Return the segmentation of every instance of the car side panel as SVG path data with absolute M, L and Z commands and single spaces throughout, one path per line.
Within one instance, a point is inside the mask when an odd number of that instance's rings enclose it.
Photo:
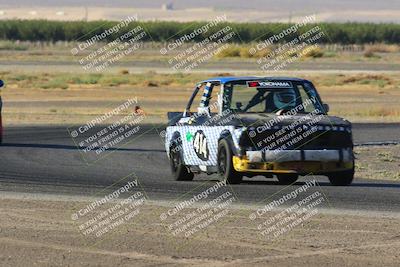
M 185 165 L 204 166 L 217 166 L 218 141 L 223 131 L 230 131 L 234 145 L 238 147 L 238 137 L 235 137 L 234 132 L 235 126 L 200 126 L 188 125 L 186 126 L 173 126 L 167 127 L 166 134 L 166 149 L 169 155 L 169 145 L 173 136 L 174 132 L 179 132 L 181 136 L 182 142 L 183 156 Z M 205 135 L 208 152 L 208 156 L 206 159 L 199 157 L 194 145 L 196 134 L 201 133 Z

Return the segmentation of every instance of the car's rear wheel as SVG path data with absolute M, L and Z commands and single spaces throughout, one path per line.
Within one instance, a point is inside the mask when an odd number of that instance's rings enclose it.
M 277 178 L 280 184 L 287 185 L 288 185 L 292 184 L 296 182 L 298 178 L 298 175 L 296 174 L 279 174 L 278 173 Z
M 177 146 L 173 145 L 175 146 L 171 146 L 170 151 L 170 161 L 171 171 L 173 176 L 175 180 L 180 181 L 188 181 L 193 180 L 194 176 L 194 174 L 185 166 L 183 161 L 182 156 Z
M 221 178 L 227 181 L 227 183 L 232 184 L 240 184 L 243 178 L 243 175 L 235 170 L 233 165 L 232 158 L 233 155 L 229 145 L 227 141 L 223 139 L 219 142 L 218 149 L 218 155 L 217 159 L 218 167 L 218 172 Z
M 351 184 L 354 178 L 354 170 L 350 170 L 350 171 L 339 172 L 332 174 L 328 175 L 328 177 L 330 181 L 331 184 L 335 186 L 347 186 Z

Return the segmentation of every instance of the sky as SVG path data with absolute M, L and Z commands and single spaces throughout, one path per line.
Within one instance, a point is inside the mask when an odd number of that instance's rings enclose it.
M 132 7 L 141 8 L 157 8 L 166 3 L 173 3 L 174 7 L 182 9 L 186 8 L 207 7 L 211 7 L 225 9 L 238 9 L 245 8 L 271 10 L 296 9 L 314 9 L 323 11 L 336 10 L 345 8 L 369 10 L 380 9 L 400 9 L 400 0 L 385 0 L 381 1 L 371 0 L 336 0 L 332 1 L 316 0 L 254 0 L 203 0 L 154 0 L 150 1 L 146 0 L 65 0 L 0 0 L 0 6 L 18 6 L 22 7 L 31 6 L 81 6 L 85 5 L 92 6 Z
M 161 11 L 162 4 L 173 3 L 173 10 L 180 11 L 178 10 L 192 9 L 192 13 L 196 19 L 202 18 L 204 13 L 196 14 L 193 9 L 207 8 L 215 12 L 230 12 L 240 14 L 239 19 L 243 14 L 243 10 L 250 12 L 259 12 L 253 16 L 257 19 L 263 17 L 263 12 L 272 20 L 276 20 L 280 18 L 287 19 L 292 16 L 303 16 L 309 14 L 315 14 L 319 15 L 320 21 L 326 21 L 345 22 L 349 21 L 372 22 L 391 22 L 400 23 L 400 0 L 336 0 L 332 1 L 326 0 L 150 0 L 53 0 L 0 0 L 0 9 L 7 13 L 7 8 L 32 9 L 36 9 L 45 7 L 52 8 L 78 7 L 83 9 L 86 7 L 100 7 L 106 10 L 112 8 L 116 9 L 121 8 L 137 9 L 150 8 L 155 9 L 154 16 L 151 14 L 143 14 L 148 19 L 171 19 L 158 12 Z M 104 12 L 105 19 L 119 18 L 121 12 L 117 10 L 112 14 Z M 177 14 L 179 20 L 185 20 L 186 13 L 180 16 Z M 246 18 L 240 21 L 254 21 L 250 19 Z M 96 17 L 96 19 L 101 18 L 102 14 Z

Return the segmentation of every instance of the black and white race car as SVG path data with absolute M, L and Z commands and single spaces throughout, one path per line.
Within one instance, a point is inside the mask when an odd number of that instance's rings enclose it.
M 184 112 L 168 112 L 169 124 L 166 130 L 165 144 L 175 180 L 192 180 L 195 173 L 203 172 L 208 174 L 217 173 L 229 183 L 241 183 L 243 176 L 252 177 L 260 174 L 271 179 L 275 174 L 281 184 L 293 184 L 300 175 L 327 175 L 332 185 L 350 185 L 354 175 L 354 161 L 351 123 L 341 118 L 327 115 L 329 107 L 323 103 L 313 84 L 307 80 L 296 78 L 270 77 L 219 77 L 206 80 L 197 84 Z

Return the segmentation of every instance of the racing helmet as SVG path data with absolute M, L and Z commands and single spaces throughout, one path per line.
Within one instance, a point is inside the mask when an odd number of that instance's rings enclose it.
M 278 91 L 274 92 L 273 99 L 274 105 L 275 105 L 277 109 L 289 109 L 294 107 L 296 103 L 296 96 L 294 90 L 280 90 L 282 91 Z

